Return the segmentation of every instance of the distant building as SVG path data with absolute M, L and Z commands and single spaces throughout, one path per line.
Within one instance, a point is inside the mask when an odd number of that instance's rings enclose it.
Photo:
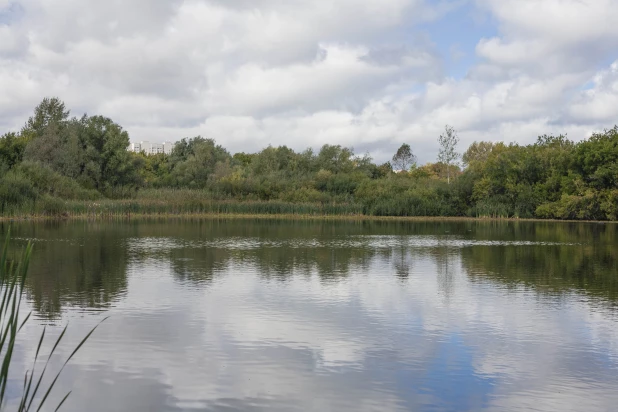
M 176 142 L 153 143 L 146 141 L 142 141 L 138 143 L 131 143 L 128 150 L 135 153 L 143 152 L 147 155 L 160 154 L 160 153 L 171 154 L 172 151 L 176 144 Z

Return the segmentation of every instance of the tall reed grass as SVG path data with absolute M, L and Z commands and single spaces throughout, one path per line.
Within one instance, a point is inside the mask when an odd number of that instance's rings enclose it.
M 513 207 L 504 203 L 495 201 L 488 200 L 484 200 L 476 203 L 468 212 L 469 215 L 474 217 L 481 218 L 495 218 L 504 219 L 512 217 L 518 217 L 515 212 L 512 211 Z
M 362 206 L 348 203 L 293 203 L 281 201 L 250 201 L 228 200 L 213 200 L 199 191 L 180 190 L 178 191 L 162 191 L 160 196 L 140 196 L 133 199 L 85 201 L 81 200 L 62 200 L 55 198 L 47 197 L 15 206 L 6 206 L 0 215 L 4 217 L 14 218 L 33 216 L 68 217 L 84 216 L 93 218 L 138 215 L 234 214 L 289 215 L 362 215 Z
M 0 372 L 0 410 L 4 410 L 6 390 L 9 383 L 9 374 L 13 358 L 17 336 L 30 317 L 30 313 L 21 319 L 20 312 L 24 289 L 33 244 L 28 244 L 20 257 L 16 259 L 9 259 L 9 249 L 10 229 L 3 246 L 0 250 L 0 356 L 2 360 Z M 50 360 L 64 337 L 67 328 L 65 327 L 55 342 L 40 373 L 36 374 L 36 365 L 44 341 L 46 330 L 44 328 L 39 338 L 32 370 L 25 371 L 24 375 L 21 399 L 16 411 L 23 412 L 33 410 L 40 411 L 47 400 L 60 375 L 67 364 L 84 344 L 98 326 L 97 324 L 86 336 L 71 353 L 55 376 L 51 383 L 45 388 L 42 384 Z M 68 392 L 62 399 L 55 410 L 59 410 L 72 392 Z

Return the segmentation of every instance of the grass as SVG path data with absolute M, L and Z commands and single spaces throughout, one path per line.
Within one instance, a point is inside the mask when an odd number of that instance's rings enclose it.
M 46 216 L 53 217 L 72 217 L 83 216 L 95 218 L 114 217 L 137 215 L 181 215 L 192 214 L 199 215 L 210 214 L 295 215 L 358 215 L 362 213 L 362 208 L 356 205 L 348 204 L 333 204 L 305 203 L 297 204 L 279 201 L 223 201 L 199 199 L 152 199 L 136 198 L 138 199 L 118 200 L 83 201 L 68 200 L 64 201 L 56 199 L 23 204 L 18 207 L 5 207 L 2 217 L 7 218 L 40 217 Z
M 25 217 L 16 217 L 12 218 L 0 217 L 0 222 L 7 221 L 33 220 L 34 221 L 67 220 L 112 221 L 122 222 L 139 220 L 152 221 L 175 220 L 210 220 L 214 219 L 225 220 L 237 219 L 256 220 L 337 221 L 378 221 L 403 222 L 450 221 L 454 222 L 471 221 L 538 222 L 585 223 L 618 224 L 618 221 L 562 220 L 555 219 L 500 217 L 480 216 L 476 217 L 464 216 L 389 216 L 353 215 L 320 215 L 266 214 L 233 214 L 229 213 L 213 214 L 204 214 L 186 213 L 184 214 L 142 214 L 97 216 L 89 215 L 74 215 L 67 217 L 36 215 Z
M 4 244 L 0 251 L 0 292 L 1 296 L 0 313 L 0 356 L 2 360 L 2 365 L 0 371 L 0 411 L 5 405 L 5 397 L 17 336 L 30 317 L 30 313 L 20 320 L 20 311 L 30 258 L 32 251 L 32 243 L 27 245 L 20 258 L 16 259 L 9 259 L 8 250 L 10 235 L 10 229 Z M 64 336 L 67 329 L 66 326 L 55 342 L 40 373 L 36 374 L 36 365 L 45 336 L 46 329 L 44 328 L 39 339 L 32 369 L 25 371 L 21 398 L 17 411 L 22 412 L 33 410 L 40 411 L 47 400 L 60 375 L 68 363 L 89 338 L 99 325 L 97 325 L 86 335 L 68 357 L 47 388 L 41 385 L 50 361 Z M 72 392 L 68 392 L 62 399 L 55 410 L 59 410 Z
M 0 208 L 0 221 L 28 219 L 88 219 L 95 220 L 112 219 L 167 218 L 189 217 L 194 218 L 250 218 L 367 220 L 415 220 L 442 219 L 461 220 L 473 219 L 514 220 L 539 220 L 537 219 L 519 219 L 518 213 L 510 213 L 508 206 L 499 202 L 481 202 L 466 212 L 467 216 L 459 216 L 440 199 L 411 194 L 401 194 L 395 197 L 382 197 L 370 202 L 339 201 L 298 203 L 281 200 L 264 201 L 220 198 L 208 191 L 189 189 L 144 189 L 133 193 L 130 199 L 70 200 L 64 200 L 47 195 L 15 205 L 2 204 Z M 380 189 L 371 187 L 370 192 Z

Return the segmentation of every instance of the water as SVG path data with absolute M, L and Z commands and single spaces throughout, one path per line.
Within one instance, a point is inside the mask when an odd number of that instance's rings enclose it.
M 221 411 L 404 411 L 614 411 L 618 399 L 618 225 L 535 222 L 313 222 L 228 220 L 181 221 L 13 223 L 14 246 L 36 242 L 27 288 L 26 309 L 33 311 L 33 317 L 20 336 L 8 397 L 18 396 L 23 371 L 32 367 L 37 341 L 44 324 L 50 337 L 43 353 L 49 353 L 52 338 L 69 322 L 67 338 L 49 366 L 56 372 L 77 342 L 102 318 L 109 316 L 63 372 L 49 404 L 50 411 L 67 391 L 73 391 L 63 411 Z M 0 225 L 0 232 L 6 233 L 7 223 Z

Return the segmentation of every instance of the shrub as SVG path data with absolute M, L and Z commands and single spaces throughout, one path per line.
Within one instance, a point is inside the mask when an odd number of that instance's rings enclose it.
M 56 197 L 71 200 L 94 200 L 102 198 L 101 194 L 94 190 L 82 188 L 75 180 L 57 173 L 47 166 L 34 162 L 23 162 L 18 166 L 16 170 L 21 173 L 29 179 L 33 186 L 38 192 L 42 194 L 46 193 Z
M 2 177 L 0 179 L 0 201 L 3 211 L 6 206 L 19 206 L 25 203 L 34 201 L 37 197 L 37 191 L 33 184 L 23 172 L 16 170 L 11 170 Z
M 66 204 L 63 200 L 56 197 L 51 196 L 45 193 L 41 198 L 37 200 L 36 205 L 36 213 L 47 216 L 59 216 L 63 215 L 67 213 L 66 208 Z

